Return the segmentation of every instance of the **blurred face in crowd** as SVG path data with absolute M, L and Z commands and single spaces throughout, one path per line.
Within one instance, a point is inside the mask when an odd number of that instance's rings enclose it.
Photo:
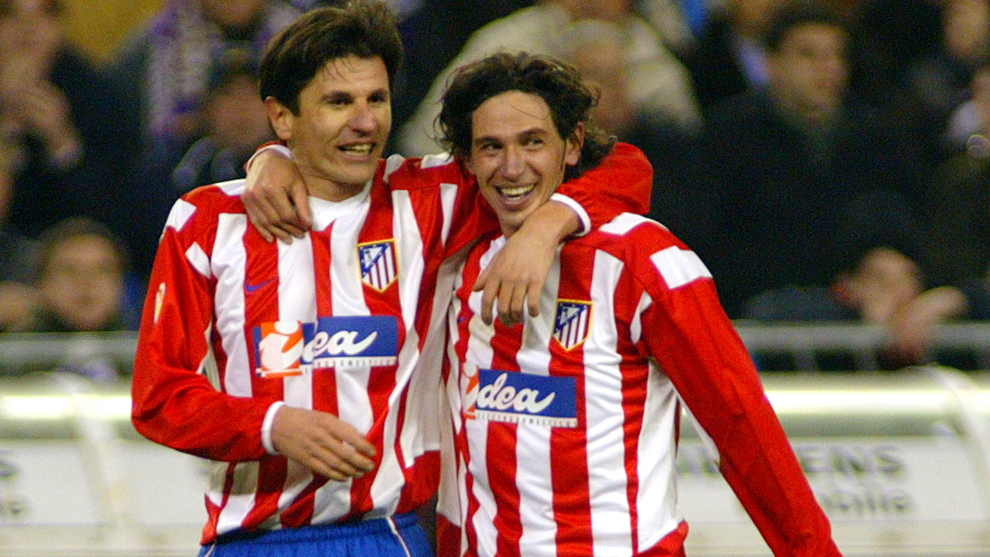
M 584 38 L 570 53 L 569 60 L 581 73 L 584 79 L 600 93 L 598 104 L 592 109 L 591 114 L 597 124 L 609 132 L 614 133 L 620 137 L 635 124 L 636 112 L 628 97 L 629 81 L 626 67 L 620 61 L 625 59 L 623 38 L 614 25 L 603 23 L 595 26 L 598 31 L 593 39 Z
M 924 286 L 921 270 L 915 262 L 900 252 L 890 248 L 881 247 L 874 249 L 867 253 L 853 274 L 847 278 L 843 286 L 852 302 L 857 308 L 865 321 L 878 324 L 886 323 L 902 308 L 922 293 Z
M 212 94 L 205 108 L 210 133 L 221 146 L 232 150 L 238 154 L 252 154 L 257 146 L 271 139 L 272 135 L 264 103 L 259 98 L 256 84 L 251 77 L 245 75 L 234 77 L 219 87 L 221 88 Z
M 845 55 L 847 37 L 843 30 L 829 25 L 810 23 L 792 27 L 781 42 L 778 51 L 768 53 L 768 67 L 771 87 L 784 109 L 812 124 L 830 119 L 840 108 L 846 88 L 848 70 Z
M 287 141 L 300 171 L 306 179 L 311 195 L 333 201 L 343 200 L 360 192 L 373 176 L 383 152 L 392 122 L 388 73 L 381 58 L 363 58 L 349 56 L 329 61 L 299 93 L 299 113 L 295 114 L 272 97 L 266 101 L 269 119 L 280 138 Z
M 39 289 L 46 306 L 66 323 L 79 331 L 98 330 L 116 318 L 120 310 L 124 292 L 123 264 L 113 244 L 104 237 L 92 235 L 79 235 L 70 237 L 56 247 L 42 272 Z
M 482 193 L 497 215 L 504 235 L 510 236 L 521 226 L 526 217 L 547 201 L 563 181 L 566 167 L 578 164 L 583 137 L 583 127 L 579 127 L 573 138 L 561 138 L 553 121 L 550 109 L 544 100 L 537 95 L 509 90 L 486 100 L 472 113 L 472 144 L 467 166 L 476 177 Z
M 58 50 L 64 39 L 64 29 L 59 16 L 58 5 L 50 0 L 0 0 L 0 82 L 0 86 L 6 90 L 6 94 L 11 94 L 11 90 L 21 90 L 46 79 Z
M 990 2 L 986 0 L 950 0 L 945 4 L 944 19 L 944 30 L 946 47 L 957 59 L 970 63 L 979 61 L 987 57 L 987 50 L 990 45 Z

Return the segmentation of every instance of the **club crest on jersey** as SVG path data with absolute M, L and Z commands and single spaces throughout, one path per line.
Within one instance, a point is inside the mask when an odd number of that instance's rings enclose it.
M 564 349 L 570 350 L 584 342 L 588 338 L 592 306 L 591 302 L 585 302 L 569 300 L 558 300 L 555 320 L 554 337 Z
M 387 366 L 396 364 L 398 351 L 398 320 L 393 316 L 336 316 L 320 318 L 316 323 L 305 323 L 297 321 L 280 321 L 263 323 L 254 329 L 255 352 L 257 365 L 256 372 L 260 377 L 273 378 L 300 375 L 318 369 L 357 366 Z
M 472 391 L 467 398 L 474 400 L 465 411 L 465 416 L 470 419 L 572 428 L 577 427 L 577 404 L 576 377 L 546 376 L 487 369 L 480 369 L 475 384 L 472 380 Z
M 398 274 L 397 259 L 395 253 L 395 244 L 394 239 L 380 242 L 358 244 L 358 252 L 361 268 L 362 282 L 367 285 L 379 291 L 384 291 L 394 282 Z

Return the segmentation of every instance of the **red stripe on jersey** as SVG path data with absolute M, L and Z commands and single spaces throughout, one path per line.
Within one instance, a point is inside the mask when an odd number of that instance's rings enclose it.
M 314 273 L 314 279 L 317 308 L 317 316 L 332 315 L 332 297 L 329 272 L 331 256 L 330 249 L 331 226 L 322 231 L 311 231 L 310 236 L 314 264 L 313 269 L 324 271 Z M 315 509 L 315 492 L 328 482 L 323 476 L 314 476 L 310 482 L 300 493 L 280 517 L 283 527 L 296 527 L 310 524 Z M 327 393 L 312 397 L 312 409 L 337 415 L 338 411 L 337 397 L 333 394 L 336 390 L 335 373 L 331 368 L 310 371 L 313 393 Z M 285 478 L 284 472 L 279 478 Z
M 624 421 L 624 453 L 625 471 L 627 478 L 627 496 L 633 551 L 638 553 L 639 510 L 637 499 L 641 480 L 638 473 L 639 467 L 639 441 L 643 424 L 649 377 L 649 367 L 645 351 L 631 345 L 631 335 L 630 324 L 635 317 L 643 290 L 631 277 L 628 273 L 624 272 L 619 278 L 613 297 L 615 320 L 619 342 L 618 349 L 623 358 L 621 367 Z
M 505 451 L 504 447 L 517 447 L 517 424 L 509 423 L 489 422 L 486 454 L 498 456 L 488 459 L 488 475 L 490 485 L 504 485 L 512 487 L 501 492 L 504 497 L 496 497 L 497 512 L 495 520 L 495 528 L 500 534 L 497 545 L 498 555 L 506 557 L 520 555 L 519 541 L 522 534 L 522 524 L 520 514 L 520 495 L 517 485 L 517 455 L 515 451 Z M 519 372 L 519 367 L 515 357 L 522 345 L 523 325 L 519 324 L 509 327 L 496 319 L 494 325 L 496 334 L 492 339 L 493 356 L 492 370 Z
M 551 473 L 554 515 L 557 526 L 556 538 L 558 555 L 594 555 L 593 547 L 589 485 L 587 421 L 586 405 L 580 402 L 586 400 L 586 386 L 583 375 L 584 342 L 569 350 L 556 341 L 550 340 L 550 375 L 576 377 L 577 428 L 552 428 L 550 439 L 550 461 L 557 463 L 567 463 L 563 466 L 554 466 Z M 591 274 L 561 269 L 557 299 L 591 301 Z M 589 266 L 594 264 L 593 259 L 582 263 Z M 594 254 L 584 249 L 581 253 Z
M 247 346 L 254 346 L 254 329 L 264 323 L 279 320 L 278 288 L 279 282 L 277 242 L 266 242 L 254 226 L 249 225 L 242 240 L 246 256 L 243 292 L 245 307 L 245 316 L 251 316 L 244 322 L 244 332 Z M 245 528 L 253 528 L 278 511 L 279 498 L 282 492 L 287 463 L 284 457 L 259 461 L 257 492 L 254 504 L 242 523 Z M 251 368 L 250 378 L 253 398 L 274 401 L 283 400 L 283 381 L 260 377 L 253 371 L 260 367 L 255 350 L 249 350 L 248 356 Z
M 403 270 L 398 265 L 398 255 L 395 251 L 394 209 L 386 211 L 369 211 L 358 238 L 358 246 L 379 243 L 393 243 L 385 257 L 392 258 L 391 266 L 394 277 L 391 281 L 382 280 L 377 282 L 356 277 L 361 281 L 364 300 L 370 315 L 394 315 L 399 323 L 399 346 L 405 346 L 405 325 L 402 314 L 402 303 L 399 293 L 399 275 Z M 371 495 L 371 488 L 381 466 L 381 455 L 386 453 L 383 446 L 386 421 L 389 416 L 389 396 L 395 390 L 397 366 L 374 366 L 369 374 L 367 393 L 375 420 L 366 436 L 376 443 L 375 467 L 363 477 L 353 480 L 351 491 L 351 511 L 345 519 L 358 518 L 375 507 Z M 374 188 L 370 193 L 370 203 L 372 207 L 393 207 L 387 188 Z M 397 453 L 399 461 L 404 462 L 398 435 L 393 448 Z M 359 267 L 355 272 L 362 273 L 360 252 L 349 255 L 357 259 Z M 396 432 L 402 432 L 402 415 L 400 411 Z M 399 406 L 404 407 L 402 402 L 408 392 L 402 392 Z M 387 285 L 384 289 L 377 288 L 374 284 Z

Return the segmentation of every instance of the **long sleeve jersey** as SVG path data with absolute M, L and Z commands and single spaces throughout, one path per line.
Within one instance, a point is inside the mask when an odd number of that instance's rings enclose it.
M 701 260 L 670 232 L 654 221 L 627 213 L 583 237 L 563 244 L 541 297 L 539 317 L 511 327 L 485 324 L 479 317 L 480 298 L 469 286 L 505 244 L 504 236 L 485 239 L 468 255 L 449 314 L 451 370 L 446 382 L 455 424 L 453 432 L 459 493 L 453 498 L 441 488 L 441 554 L 484 557 L 673 556 L 682 555 L 687 526 L 677 506 L 675 459 L 682 399 L 717 446 L 721 471 L 776 556 L 839 556 L 829 526 L 763 389 L 756 368 L 720 304 L 712 277 Z
M 452 290 L 453 270 L 449 256 L 498 226 L 470 176 L 448 157 L 404 159 L 395 155 L 382 163 L 363 193 L 338 203 L 311 198 L 315 226 L 304 238 L 290 243 L 267 243 L 249 223 L 240 197 L 244 181 L 227 182 L 193 190 L 174 205 L 162 236 L 143 314 L 132 389 L 134 425 L 148 439 L 212 461 L 205 500 L 208 516 L 201 542 L 205 544 L 229 532 L 292 527 L 382 516 L 414 510 L 432 497 L 438 483 L 438 419 L 442 403 L 439 385 L 444 339 L 443 320 Z M 316 476 L 303 466 L 276 453 L 270 438 L 271 421 L 281 404 L 333 413 L 358 429 L 377 449 L 374 472 L 341 483 Z M 574 182 L 559 200 L 569 203 L 594 225 L 630 206 L 645 211 L 651 179 L 649 164 L 638 149 L 621 144 L 600 169 Z

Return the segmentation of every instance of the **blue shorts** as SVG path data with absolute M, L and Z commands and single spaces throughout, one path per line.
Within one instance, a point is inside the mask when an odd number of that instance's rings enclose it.
M 425 531 L 421 528 L 415 512 L 392 517 L 336 524 L 318 525 L 261 532 L 240 533 L 222 537 L 213 543 L 202 547 L 199 557 L 325 557 L 329 555 L 344 557 L 380 556 L 385 557 L 433 557 L 434 552 Z

